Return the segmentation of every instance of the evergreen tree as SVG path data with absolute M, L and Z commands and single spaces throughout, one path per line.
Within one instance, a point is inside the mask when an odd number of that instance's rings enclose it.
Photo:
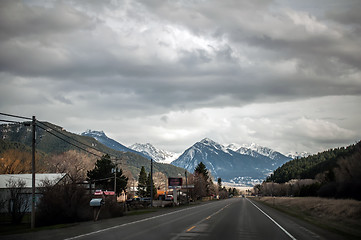
M 197 198 L 208 196 L 211 194 L 211 190 L 210 186 L 214 184 L 213 183 L 211 179 L 209 178 L 208 171 L 206 167 L 203 163 L 204 162 L 200 162 L 195 169 L 194 173 L 195 177 L 195 187 L 194 191 L 196 192 Z
M 111 162 L 110 157 L 109 155 L 104 155 L 100 159 L 96 161 L 94 169 L 92 170 L 87 171 L 87 180 L 93 182 L 94 182 L 104 190 L 110 190 L 113 186 L 115 186 L 110 183 L 110 179 L 113 175 L 111 170 L 115 167 L 113 163 Z
M 205 180 L 208 180 L 209 177 L 207 168 L 206 167 L 203 163 L 204 162 L 200 162 L 195 169 L 195 172 L 199 174 L 202 174 L 204 176 Z
M 123 175 L 122 169 L 120 169 L 116 168 L 116 193 L 118 196 L 121 192 L 126 190 L 128 182 L 128 178 Z M 114 184 L 114 181 L 113 182 Z
M 147 174 L 146 174 L 144 166 L 142 166 L 139 174 L 138 181 L 138 196 L 141 197 L 145 197 L 147 192 Z
M 94 182 L 104 190 L 113 190 L 114 188 L 114 174 L 115 164 L 111 162 L 110 156 L 107 154 L 103 156 L 98 160 L 97 161 L 93 170 L 91 170 L 87 171 L 87 180 L 91 182 Z M 128 179 L 124 176 L 122 174 L 122 170 L 117 168 L 116 172 L 117 186 L 116 192 L 118 195 L 121 191 L 126 189 Z
M 218 178 L 218 191 L 221 191 L 222 189 L 222 179 L 220 178 Z
M 232 192 L 233 196 L 238 196 L 239 195 L 239 191 L 235 188 L 233 188 Z
M 146 195 L 147 197 L 151 197 L 151 175 L 149 172 L 147 179 Z M 157 194 L 157 190 L 154 184 L 154 181 L 153 184 L 153 199 L 155 199 Z

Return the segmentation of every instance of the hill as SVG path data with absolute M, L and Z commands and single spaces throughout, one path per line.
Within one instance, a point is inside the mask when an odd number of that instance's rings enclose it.
M 108 154 L 115 158 L 120 160 L 118 162 L 123 170 L 130 172 L 133 177 L 137 178 L 141 168 L 141 166 L 145 166 L 146 171 L 150 172 L 150 160 L 133 152 L 123 152 L 112 149 L 99 142 L 92 137 L 75 134 L 67 131 L 63 128 L 47 122 L 39 122 L 38 126 L 36 129 L 36 151 L 50 156 L 62 154 L 68 151 L 72 150 L 84 152 L 89 155 L 93 153 L 100 156 L 106 154 Z M 6 149 L 15 148 L 21 151 L 31 148 L 32 141 L 31 137 L 32 135 L 30 127 L 19 124 L 2 124 L 0 127 L 0 139 L 3 139 L 0 143 L 0 149 Z M 158 171 L 163 173 L 167 176 L 178 176 L 178 174 L 184 175 L 184 169 L 173 166 L 169 164 L 154 163 L 154 172 Z M 45 163 L 40 163 L 40 165 L 48 165 Z
M 295 159 L 288 162 L 283 165 L 275 170 L 266 180 L 278 183 L 284 183 L 289 181 L 293 179 L 314 179 L 318 174 L 329 171 L 333 171 L 334 168 L 339 167 L 338 160 L 342 158 L 347 158 L 359 150 L 361 143 L 361 141 L 355 145 L 351 145 L 345 148 L 346 147 L 337 148 L 328 150 L 317 154 L 302 158 Z
M 346 147 L 336 148 L 310 156 L 303 158 L 295 159 L 286 163 L 277 169 L 267 178 L 266 182 L 285 183 L 295 179 L 313 179 L 318 182 L 312 185 L 314 195 L 326 197 L 347 198 L 353 198 L 361 200 L 361 192 L 358 190 L 361 189 L 361 141 L 356 144 Z

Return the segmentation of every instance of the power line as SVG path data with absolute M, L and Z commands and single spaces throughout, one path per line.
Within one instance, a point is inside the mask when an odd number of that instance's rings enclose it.
M 37 122 L 49 128 L 63 136 L 64 136 L 72 140 L 73 141 L 83 145 L 86 147 L 90 148 L 97 151 L 104 153 L 105 152 L 103 152 L 98 149 L 94 147 L 77 140 L 63 133 L 55 128 L 50 126 L 47 124 L 43 122 L 39 122 L 39 121 Z M 49 132 L 51 131 L 46 131 Z
M 24 123 L 16 121 L 8 120 L 4 120 L 0 119 L 0 122 L 13 123 L 18 124 L 22 124 Z
M 39 122 L 41 121 L 36 120 L 36 126 L 44 130 L 50 134 L 73 146 L 86 152 L 98 157 L 102 157 L 101 156 L 95 153 L 91 152 L 83 147 L 77 145 L 63 138 L 48 130 L 49 129 L 50 129 L 59 134 L 69 139 L 86 147 L 94 150 L 104 154 L 107 154 L 113 157 L 117 158 L 119 157 L 113 154 L 107 153 L 87 144 L 86 144 L 67 135 L 63 133 L 55 128 L 44 122 Z M 32 120 L 32 118 L 21 116 L 5 113 L 1 113 L 0 111 L 0 115 L 1 115 L 9 117 L 18 118 L 28 120 Z M 0 120 L 0 122 L 14 123 L 17 124 L 25 124 L 25 122 L 22 123 L 20 122 L 9 120 Z M 39 123 L 43 125 L 44 127 L 40 126 Z
M 69 141 L 51 132 L 47 129 L 41 126 L 38 125 L 36 126 L 44 130 L 50 134 L 58 138 L 71 145 L 91 154 L 98 157 L 103 157 L 95 153 L 91 152 L 84 148 L 72 143 Z
M 11 117 L 23 119 L 30 120 L 32 120 L 32 118 L 28 117 L 14 115 L 5 113 L 0 113 L 0 115 Z
M 67 135 L 55 128 L 51 126 L 50 126 L 44 122 L 37 121 L 37 123 L 39 123 L 51 129 L 61 135 L 67 137 L 67 138 L 72 140 L 73 141 L 83 145 L 84 146 L 88 148 L 90 148 L 96 151 L 100 152 L 104 154 L 107 154 L 116 158 L 118 157 L 118 156 L 104 152 L 90 145 L 84 143 L 74 138 Z M 69 143 L 72 145 L 77 147 L 81 149 L 83 149 L 83 148 L 76 145 L 72 143 Z M 46 129 L 42 128 L 43 129 L 55 136 L 58 137 L 58 136 L 55 135 L 51 133 L 51 132 Z M 65 139 L 63 139 L 59 137 L 59 138 L 63 140 Z M 39 124 L 38 126 L 40 127 Z

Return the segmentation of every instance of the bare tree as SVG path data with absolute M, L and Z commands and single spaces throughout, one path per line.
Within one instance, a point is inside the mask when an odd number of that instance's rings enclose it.
M 26 184 L 25 181 L 20 179 L 16 181 L 17 180 L 10 179 L 6 185 L 8 189 L 8 193 L 9 193 L 7 201 L 8 203 L 8 211 L 11 216 L 13 224 L 17 224 L 21 222 L 25 214 L 29 209 L 30 205 L 30 201 L 29 194 L 27 194 L 25 188 Z
M 207 191 L 208 183 L 203 174 L 195 172 L 194 177 L 194 195 L 195 199 L 200 199 L 203 197 L 207 196 Z
M 75 183 L 85 180 L 87 171 L 91 169 L 94 165 L 95 157 L 74 150 L 70 150 L 66 152 L 58 155 L 55 155 L 49 159 L 49 165 L 50 171 L 60 173 L 67 173 L 70 181 Z
M 361 163 L 360 158 L 361 160 L 361 153 L 356 151 L 353 155 L 349 156 L 346 158 L 342 158 L 338 160 L 338 168 L 334 169 L 336 180 L 336 181 L 341 182 L 348 182 L 359 181 L 361 178 L 361 173 L 360 168 L 361 170 Z
M 153 181 L 156 188 L 162 190 L 167 189 L 167 183 L 168 179 L 166 175 L 160 172 L 155 172 L 157 173 L 154 173 L 153 177 Z

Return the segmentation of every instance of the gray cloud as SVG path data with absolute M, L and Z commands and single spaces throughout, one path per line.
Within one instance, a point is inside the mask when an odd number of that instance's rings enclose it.
M 174 2 L 154 1 L 96 1 L 78 2 L 53 0 L 44 4 L 40 1 L 0 1 L 0 104 L 1 108 L 10 112 L 15 110 L 32 115 L 36 114 L 60 124 L 65 123 L 73 130 L 79 132 L 84 125 L 74 121 L 82 121 L 101 130 L 104 116 L 109 116 L 108 131 L 121 140 L 142 142 L 142 138 L 147 137 L 162 145 L 170 147 L 166 141 L 180 134 L 177 150 L 186 143 L 190 144 L 202 137 L 214 137 L 225 141 L 234 139 L 231 128 L 247 132 L 243 139 L 260 141 L 277 136 L 286 139 L 290 133 L 281 128 L 286 122 L 293 121 L 288 129 L 295 132 L 293 141 L 310 142 L 312 138 L 317 146 L 295 145 L 289 148 L 308 148 L 312 151 L 334 144 L 354 141 L 360 133 L 355 123 L 360 119 L 357 110 L 350 109 L 342 114 L 346 120 L 341 122 L 334 119 L 339 109 L 325 110 L 322 115 L 316 117 L 301 114 L 315 108 L 314 104 L 296 106 L 305 101 L 327 98 L 333 99 L 323 104 L 337 104 L 341 96 L 352 96 L 358 99 L 361 93 L 361 49 L 358 42 L 360 33 L 357 1 L 342 3 L 334 1 L 291 3 L 287 1 L 178 1 Z M 281 127 L 275 129 L 275 135 L 269 134 L 255 116 L 249 121 L 235 117 L 242 108 L 255 104 L 260 109 L 271 103 L 273 108 L 285 102 L 294 107 L 288 108 L 298 120 L 290 117 L 288 112 L 282 111 L 275 115 L 270 114 L 260 116 Z M 203 124 L 193 121 L 188 123 L 198 127 L 186 125 L 172 118 L 175 113 L 183 122 L 190 113 L 198 114 Z M 307 125 L 338 134 L 312 135 L 313 129 Z M 116 128 L 118 120 L 131 130 L 119 132 Z M 232 114 L 226 110 L 217 115 L 211 112 L 219 109 L 232 109 Z M 142 123 L 146 137 L 136 131 Z M 257 123 L 256 128 L 251 126 L 252 121 Z M 325 123 L 326 118 L 333 119 Z M 208 126 L 212 131 L 200 125 Z M 308 129 L 305 134 L 301 129 Z

